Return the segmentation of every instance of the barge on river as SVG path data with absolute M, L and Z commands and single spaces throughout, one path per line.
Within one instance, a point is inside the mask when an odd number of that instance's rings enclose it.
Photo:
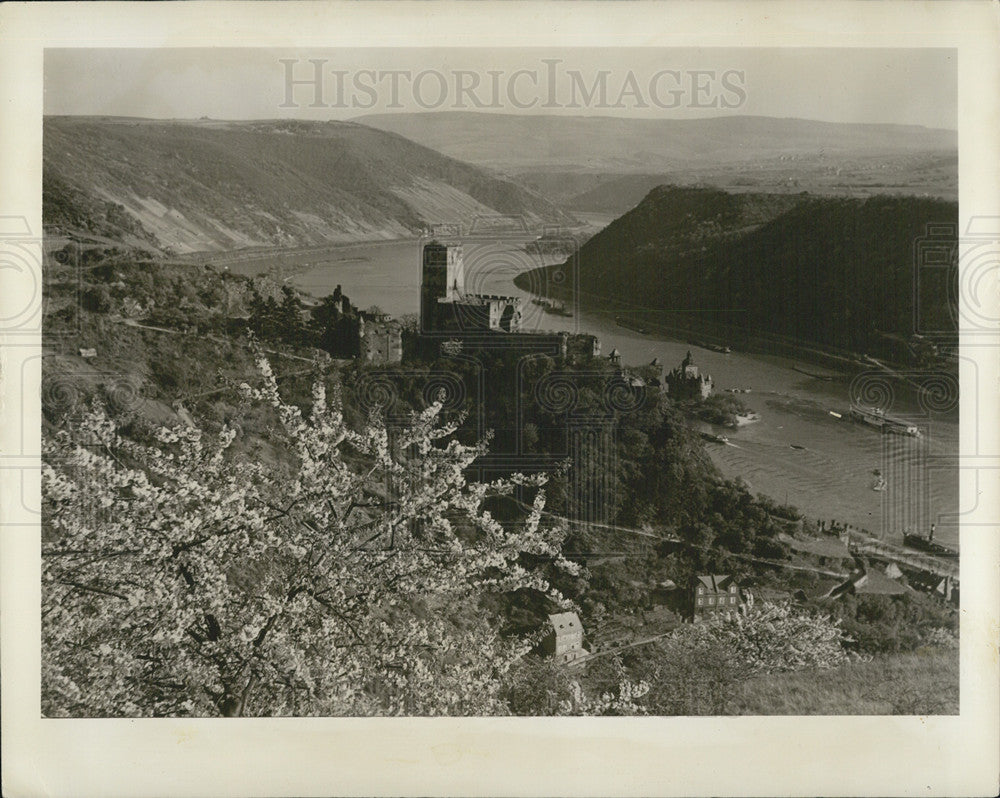
M 857 405 L 852 405 L 849 412 L 849 418 L 856 422 L 868 425 L 889 433 L 920 437 L 920 431 L 918 427 L 904 420 L 890 416 L 883 410 L 879 408 L 867 408 Z
M 943 545 L 935 541 L 930 537 L 925 537 L 921 535 L 907 532 L 904 535 L 904 546 L 926 552 L 930 554 L 949 559 L 959 559 L 959 553 L 956 549 Z

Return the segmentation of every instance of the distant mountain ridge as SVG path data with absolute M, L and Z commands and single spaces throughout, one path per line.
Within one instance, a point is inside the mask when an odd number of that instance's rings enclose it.
M 587 241 L 568 265 L 576 268 L 584 307 L 614 308 L 639 325 L 655 325 L 718 337 L 736 346 L 762 335 L 843 350 L 904 359 L 900 344 L 914 334 L 915 303 L 919 303 L 921 323 L 933 331 L 952 332 L 955 328 L 955 270 L 924 270 L 917 279 L 914 248 L 932 225 L 950 224 L 957 230 L 958 203 L 928 198 L 876 196 L 865 199 L 725 192 L 717 189 L 662 186 L 651 191 L 640 204 Z M 519 276 L 515 283 L 528 290 L 531 285 L 567 284 L 566 280 L 547 280 L 548 272 L 567 268 L 564 264 Z
M 179 121 L 86 117 L 51 117 L 44 119 L 43 219 L 48 229 L 81 230 L 113 240 L 173 253 L 261 246 L 297 246 L 411 236 L 436 223 L 471 223 L 477 216 L 518 216 L 531 225 L 574 223 L 570 216 L 535 192 L 393 134 L 349 122 L 261 121 L 257 122 Z
M 652 119 L 592 116 L 516 115 L 457 111 L 453 112 L 378 114 L 356 117 L 354 121 L 381 130 L 393 132 L 460 160 L 501 170 L 573 168 L 618 173 L 668 171 L 696 164 L 717 164 L 807 155 L 820 157 L 861 156 L 937 151 L 957 151 L 957 131 L 908 125 L 843 123 L 754 116 L 724 116 L 702 119 Z

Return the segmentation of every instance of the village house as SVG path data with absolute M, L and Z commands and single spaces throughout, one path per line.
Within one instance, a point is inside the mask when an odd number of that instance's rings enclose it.
M 827 598 L 839 598 L 845 594 L 858 595 L 904 595 L 911 592 L 911 588 L 897 581 L 891 576 L 873 567 L 867 567 L 863 570 L 855 573 L 843 583 L 829 591 Z
M 848 570 L 853 563 L 853 558 L 844 539 L 832 536 L 816 537 L 796 537 L 781 532 L 779 539 L 799 555 L 806 556 L 816 561 L 819 566 L 844 571 Z
M 944 576 L 926 571 L 919 571 L 908 574 L 907 579 L 910 588 L 935 595 L 957 606 L 959 602 L 959 587 L 957 581 L 952 576 Z
M 551 629 L 541 642 L 541 650 L 545 653 L 551 655 L 560 663 L 567 663 L 584 656 L 586 652 L 583 648 L 583 629 L 578 616 L 573 612 L 549 614 L 548 619 Z
M 692 581 L 689 595 L 691 616 L 695 621 L 704 616 L 708 613 L 730 610 L 735 610 L 742 602 L 742 593 L 739 585 L 734 578 L 728 575 L 701 575 L 695 577 Z

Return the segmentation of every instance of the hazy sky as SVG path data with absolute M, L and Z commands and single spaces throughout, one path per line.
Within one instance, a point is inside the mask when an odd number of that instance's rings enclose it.
M 290 50 L 206 48 L 202 49 L 47 49 L 45 57 L 45 114 L 108 115 L 162 118 L 269 119 L 274 118 L 345 119 L 376 112 L 477 110 L 506 113 L 584 114 L 663 118 L 693 118 L 731 114 L 804 118 L 840 122 L 885 122 L 957 129 L 957 60 L 955 51 L 942 49 L 663 49 L 659 48 L 515 49 L 308 49 Z

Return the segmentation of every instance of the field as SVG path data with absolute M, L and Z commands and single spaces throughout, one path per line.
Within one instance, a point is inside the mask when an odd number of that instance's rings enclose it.
M 878 656 L 868 663 L 856 663 L 829 670 L 812 670 L 754 678 L 743 684 L 732 698 L 730 708 L 732 714 L 749 715 L 953 715 L 959 712 L 959 663 L 957 652 L 948 649 L 927 647 L 910 653 Z

